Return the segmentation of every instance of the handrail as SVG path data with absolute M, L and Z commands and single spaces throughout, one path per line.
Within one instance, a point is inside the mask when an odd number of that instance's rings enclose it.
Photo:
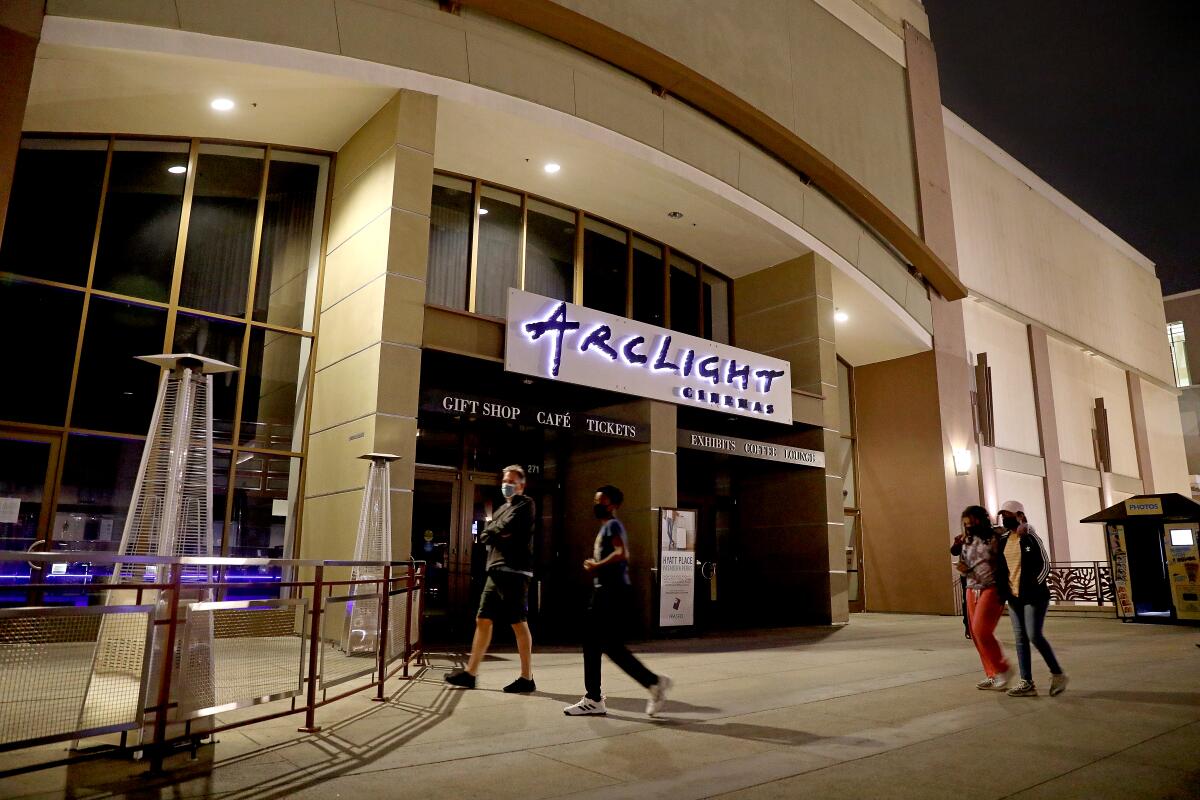
M 43 563 L 63 562 L 67 563 L 88 562 L 100 564 L 139 564 L 154 565 L 163 564 L 197 566 L 305 566 L 345 567 L 366 566 L 401 566 L 426 563 L 418 560 L 382 561 L 254 558 L 236 557 L 169 556 L 123 555 L 108 551 L 69 550 L 32 553 L 25 551 L 0 551 L 0 561 L 29 561 Z M 79 556 L 74 559 L 67 556 Z

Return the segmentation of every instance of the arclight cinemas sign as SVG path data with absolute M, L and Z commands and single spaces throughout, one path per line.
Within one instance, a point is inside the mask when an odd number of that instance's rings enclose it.
M 733 414 L 788 424 L 792 423 L 790 370 L 787 362 L 685 334 L 510 288 L 508 296 L 505 367 L 508 371 Z

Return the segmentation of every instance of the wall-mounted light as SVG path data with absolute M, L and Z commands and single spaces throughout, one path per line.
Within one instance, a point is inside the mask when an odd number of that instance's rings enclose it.
M 488 209 L 484 208 L 481 207 L 478 212 L 480 216 L 486 215 L 489 213 Z
M 956 474 L 961 476 L 969 474 L 973 464 L 973 455 L 971 451 L 963 448 L 955 448 L 953 451 L 953 458 Z
M 183 174 L 187 172 L 187 167 L 183 165 L 175 165 L 168 167 L 168 172 L 172 174 Z

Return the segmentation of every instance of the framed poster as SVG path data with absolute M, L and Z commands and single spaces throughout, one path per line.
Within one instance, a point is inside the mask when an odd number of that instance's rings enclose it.
M 696 510 L 665 508 L 660 510 L 659 587 L 659 623 L 661 627 L 690 626 L 694 624 L 695 590 L 695 554 L 698 514 Z

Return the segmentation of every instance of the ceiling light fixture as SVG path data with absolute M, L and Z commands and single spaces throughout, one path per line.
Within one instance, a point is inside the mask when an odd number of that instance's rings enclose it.
M 684 217 L 684 213 L 676 210 L 668 212 L 667 216 L 672 219 L 680 219 Z
M 482 208 L 479 208 L 478 213 L 480 216 L 485 215 L 489 213 L 488 209 L 484 208 L 480 207 Z
M 210 104 L 210 107 L 214 110 L 223 112 L 232 110 L 235 106 L 234 101 L 228 98 L 222 98 L 213 99 Z
M 173 165 L 168 168 L 168 172 L 172 174 L 183 174 L 187 172 L 187 167 L 183 165 Z
M 561 168 L 559 164 L 552 162 L 548 162 L 543 166 L 544 171 L 549 174 L 554 174 L 560 171 Z
M 848 322 L 849 316 L 846 312 L 839 310 L 835 310 L 834 318 L 835 322 L 840 323 Z

